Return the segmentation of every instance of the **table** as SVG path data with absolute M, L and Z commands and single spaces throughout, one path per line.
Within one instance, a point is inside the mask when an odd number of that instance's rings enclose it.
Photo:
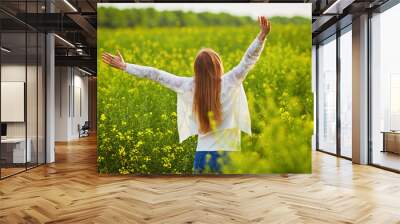
M 25 138 L 6 138 L 1 140 L 2 159 L 6 159 L 6 163 L 22 163 L 31 162 L 31 148 L 32 142 L 30 138 L 27 138 L 25 143 Z M 26 149 L 26 153 L 25 150 L 25 145 L 26 141 L 28 143 Z
M 389 152 L 393 153 L 400 154 L 400 131 L 384 131 L 380 133 L 383 133 L 383 148 L 382 152 Z

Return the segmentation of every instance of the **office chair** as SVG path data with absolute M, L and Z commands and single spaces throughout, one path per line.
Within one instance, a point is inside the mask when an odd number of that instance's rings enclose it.
M 81 128 L 79 124 L 78 126 L 79 132 L 79 138 L 81 137 L 85 137 L 89 136 L 89 130 L 90 128 L 89 121 L 85 121 L 84 125 Z

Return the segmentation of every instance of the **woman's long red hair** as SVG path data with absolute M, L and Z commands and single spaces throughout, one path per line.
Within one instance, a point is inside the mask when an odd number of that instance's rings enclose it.
M 218 125 L 222 119 L 222 112 L 220 99 L 221 87 L 221 77 L 223 73 L 223 67 L 221 59 L 217 53 L 210 49 L 203 49 L 198 54 L 194 62 L 195 84 L 193 107 L 193 110 L 197 117 L 200 133 L 206 133 L 210 131 L 214 128 L 213 124 Z

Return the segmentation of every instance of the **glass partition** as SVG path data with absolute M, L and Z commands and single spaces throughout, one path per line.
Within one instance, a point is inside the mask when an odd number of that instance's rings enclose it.
M 351 25 L 342 31 L 340 38 L 340 103 L 340 150 L 341 156 L 352 158 L 352 38 Z
M 1 123 L 2 129 L 1 146 L 1 160 L 2 166 L 1 175 L 4 177 L 26 170 L 26 162 L 30 162 L 31 154 L 26 140 L 26 102 L 26 79 L 27 69 L 26 62 L 27 58 L 26 45 L 26 32 L 2 32 L 1 37 L 1 87 Z
M 45 63 L 46 58 L 45 45 L 46 43 L 45 34 L 41 33 L 38 33 L 38 63 L 37 68 L 38 72 L 37 79 L 37 103 L 38 101 L 37 110 L 37 127 L 38 131 L 37 136 L 37 142 L 38 152 L 37 161 L 39 165 L 45 163 L 45 157 L 46 159 L 45 150 L 45 98 L 46 100 L 45 92 L 46 94 L 45 87 L 46 87 L 45 80 L 46 82 L 45 75 L 45 69 L 46 61 Z
M 44 34 L 14 17 L 24 16 L 26 12 L 31 13 L 42 13 L 44 1 L 0 1 L 0 7 L 5 10 L 15 12 L 10 14 L 0 10 L 0 45 L 1 49 L 0 66 L 0 81 L 1 103 L 0 108 L 1 132 L 0 157 L 0 179 L 29 169 L 45 162 L 45 60 L 46 56 L 45 47 L 46 42 Z
M 398 21 L 400 21 L 400 5 L 397 5 L 382 13 L 374 15 L 371 19 L 372 38 L 371 51 L 372 68 L 371 75 L 371 110 L 371 137 L 372 143 L 371 162 L 376 165 L 396 170 L 400 170 L 400 78 L 400 65 L 399 60 L 400 44 L 399 46 L 400 33 L 393 27 L 398 27 Z
M 38 125 L 38 106 L 37 108 L 38 102 L 37 103 L 38 93 L 37 83 L 38 75 L 38 69 L 37 65 L 38 61 L 38 50 L 37 48 L 38 36 L 36 32 L 27 32 L 27 50 L 28 54 L 27 69 L 27 96 L 26 100 L 27 122 L 27 150 L 31 151 L 30 156 L 31 157 L 27 164 L 27 168 L 33 167 L 37 165 L 38 155 L 38 143 L 37 139 Z
M 318 116 L 319 120 L 318 125 L 318 149 L 324 151 L 331 153 L 336 153 L 336 83 L 336 36 L 334 35 L 326 41 L 318 46 L 318 52 Z

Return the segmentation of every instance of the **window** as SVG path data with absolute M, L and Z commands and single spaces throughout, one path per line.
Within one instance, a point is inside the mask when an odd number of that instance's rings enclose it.
M 340 154 L 345 157 L 352 158 L 352 38 L 351 25 L 343 30 L 340 39 L 340 144 L 341 142 L 340 150 Z
M 400 33 L 393 27 L 398 27 L 398 21 L 400 21 L 400 5 L 397 5 L 381 13 L 373 15 L 371 19 L 371 61 L 371 97 L 370 101 L 371 107 L 371 134 L 372 146 L 371 159 L 373 164 L 397 170 L 400 170 L 400 83 L 400 67 L 399 58 L 400 46 L 398 41 L 400 38 Z
M 336 153 L 336 74 L 336 36 L 331 36 L 326 42 L 319 45 L 318 52 L 318 116 L 319 120 L 318 125 L 318 149 L 324 151 L 332 153 Z

